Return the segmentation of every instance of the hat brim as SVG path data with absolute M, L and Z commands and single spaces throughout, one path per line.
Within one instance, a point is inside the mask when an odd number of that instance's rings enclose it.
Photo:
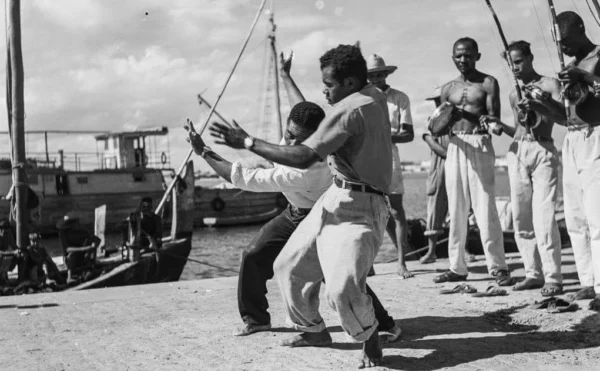
M 384 67 L 380 67 L 369 69 L 368 69 L 367 73 L 379 72 L 383 71 L 391 73 L 395 71 L 398 68 L 395 66 L 386 66 Z
M 438 96 L 431 96 L 424 99 L 426 100 L 432 100 L 441 99 L 441 95 L 436 95 Z

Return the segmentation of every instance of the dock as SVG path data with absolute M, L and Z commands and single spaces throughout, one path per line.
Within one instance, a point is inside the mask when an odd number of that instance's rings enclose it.
M 286 327 L 283 303 L 275 283 L 271 281 L 268 287 L 273 330 L 244 337 L 231 336 L 241 323 L 236 303 L 237 277 L 221 278 L 94 290 L 0 297 L 0 369 L 6 370 L 351 370 L 356 368 L 361 346 L 345 337 L 334 311 L 322 300 L 321 311 L 335 344 L 327 348 L 287 348 L 276 345 L 280 340 L 294 335 L 294 331 Z M 453 283 L 438 285 L 432 282 L 433 275 L 447 266 L 447 259 L 429 265 L 409 261 L 409 266 L 416 274 L 415 278 L 404 280 L 397 279 L 394 263 L 375 265 L 377 275 L 368 279 L 369 283 L 403 331 L 400 342 L 384 345 L 384 365 L 375 370 L 597 370 L 600 354 L 600 314 L 587 309 L 588 300 L 579 302 L 580 309 L 574 312 L 552 314 L 543 309 L 532 309 L 529 304 L 542 299 L 539 290 L 515 292 L 508 288 L 508 296 L 479 298 L 466 294 L 440 295 L 440 289 L 454 287 Z M 487 273 L 483 257 L 479 256 L 477 261 L 470 264 L 469 283 L 482 292 L 493 282 Z M 563 262 L 566 292 L 574 292 L 579 288 L 571 249 L 563 249 Z M 514 276 L 523 277 L 522 264 L 517 254 L 508 254 L 508 261 Z

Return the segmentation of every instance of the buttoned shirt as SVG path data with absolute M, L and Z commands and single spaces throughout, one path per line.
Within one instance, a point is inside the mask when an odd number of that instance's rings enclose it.
M 318 162 L 306 169 L 299 169 L 277 164 L 272 168 L 266 169 L 259 168 L 253 169 L 243 167 L 240 162 L 234 162 L 232 166 L 231 175 L 231 181 L 234 186 L 244 190 L 256 192 L 282 192 L 292 206 L 299 208 L 311 208 L 325 191 L 332 185 L 332 175 L 327 165 L 323 162 Z
M 385 193 L 389 193 L 392 171 L 392 155 L 391 130 L 389 116 L 386 106 L 386 96 L 371 85 L 367 85 L 360 91 L 349 95 L 334 105 L 316 131 L 302 143 L 316 152 L 322 159 L 326 159 L 334 176 L 347 181 L 369 185 Z

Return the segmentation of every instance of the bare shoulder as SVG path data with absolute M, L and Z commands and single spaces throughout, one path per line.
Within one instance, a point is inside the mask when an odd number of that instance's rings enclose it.
M 543 87 L 560 90 L 561 89 L 561 85 L 560 81 L 556 78 L 548 76 L 542 76 L 540 82 Z
M 486 74 L 482 74 L 484 75 L 483 82 L 483 86 L 491 91 L 495 89 L 499 86 L 497 79 L 493 76 Z

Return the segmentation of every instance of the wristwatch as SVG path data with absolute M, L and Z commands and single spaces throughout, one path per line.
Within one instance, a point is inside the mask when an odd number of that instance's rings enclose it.
M 248 135 L 244 140 L 244 147 L 248 150 L 252 149 L 254 147 L 255 143 L 255 142 L 254 138 Z

